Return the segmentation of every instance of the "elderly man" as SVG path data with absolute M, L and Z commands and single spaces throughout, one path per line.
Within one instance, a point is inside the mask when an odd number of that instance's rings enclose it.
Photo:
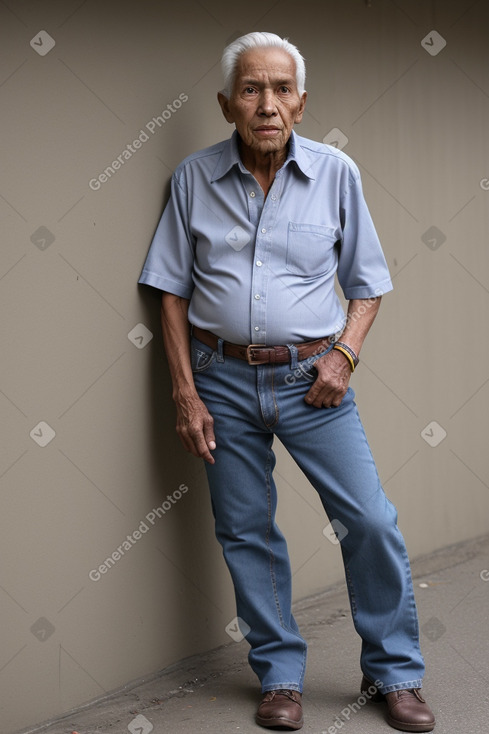
M 187 451 L 205 460 L 217 535 L 235 586 L 238 619 L 250 645 L 249 661 L 265 694 L 255 715 L 258 725 L 296 730 L 303 726 L 302 693 L 307 650 L 291 611 L 291 574 L 286 542 L 275 521 L 277 494 L 272 474 L 275 460 L 271 445 L 276 434 L 314 486 L 341 544 L 354 624 L 361 638 L 362 690 L 387 703 L 387 721 L 395 728 L 418 733 L 433 730 L 434 716 L 419 692 L 425 667 L 419 647 L 418 624 L 408 558 L 394 508 L 382 490 L 349 384 L 364 340 L 378 310 L 382 294 L 392 288 L 384 256 L 363 197 L 358 169 L 349 157 L 334 148 L 297 136 L 292 127 L 301 122 L 306 102 L 304 60 L 295 47 L 274 34 L 257 32 L 241 37 L 226 47 L 222 60 L 226 88 L 217 96 L 225 119 L 236 127 L 231 138 L 187 157 L 173 174 L 171 196 L 156 232 L 139 282 L 162 289 L 162 328 L 177 410 L 177 430 Z M 335 275 L 349 304 L 345 315 L 334 290 Z

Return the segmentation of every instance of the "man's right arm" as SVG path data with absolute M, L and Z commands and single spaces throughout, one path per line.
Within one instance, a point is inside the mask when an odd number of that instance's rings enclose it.
M 173 396 L 177 410 L 177 421 L 176 430 L 186 450 L 195 456 L 200 457 L 212 464 L 215 460 L 210 452 L 216 448 L 212 417 L 198 395 L 194 382 L 191 366 L 190 345 L 190 333 L 188 317 L 189 300 L 163 291 L 161 309 L 161 319 L 163 338 L 173 386 Z

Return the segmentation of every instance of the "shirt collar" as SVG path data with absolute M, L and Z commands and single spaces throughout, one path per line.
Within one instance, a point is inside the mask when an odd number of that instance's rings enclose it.
M 238 132 L 235 130 L 230 138 L 225 143 L 222 150 L 221 155 L 211 178 L 211 183 L 218 180 L 223 177 L 236 165 L 244 173 L 249 173 L 245 168 L 240 158 L 238 146 Z M 313 180 L 314 178 L 311 172 L 311 161 L 302 147 L 299 142 L 300 139 L 293 130 L 289 139 L 289 152 L 283 168 L 293 162 L 300 172 L 308 178 Z

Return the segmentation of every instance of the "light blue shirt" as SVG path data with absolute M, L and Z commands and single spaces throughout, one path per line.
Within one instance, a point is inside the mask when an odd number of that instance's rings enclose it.
M 139 281 L 190 300 L 189 319 L 192 324 L 211 331 L 225 340 L 241 344 L 288 344 L 315 339 L 340 332 L 344 326 L 346 317 L 335 289 L 335 274 L 346 300 L 380 296 L 393 288 L 377 234 L 363 196 L 358 168 L 347 155 L 333 147 L 315 142 L 292 133 L 287 160 L 277 173 L 266 198 L 256 179 L 242 164 L 238 149 L 238 137 L 235 131 L 231 138 L 187 157 L 177 168 L 172 178 L 171 195 L 155 234 Z

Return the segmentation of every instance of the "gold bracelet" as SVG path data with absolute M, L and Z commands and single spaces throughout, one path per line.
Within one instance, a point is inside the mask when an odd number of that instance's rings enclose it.
M 352 348 L 347 344 L 339 340 L 336 343 L 338 346 L 343 348 L 343 350 L 346 350 L 352 359 L 354 368 L 358 365 L 359 361 L 358 357 Z
M 355 366 L 354 361 L 352 357 L 346 349 L 345 349 L 341 346 L 337 344 L 334 344 L 333 349 L 335 349 L 341 352 L 347 359 L 350 365 L 351 371 L 353 373 L 355 369 Z

